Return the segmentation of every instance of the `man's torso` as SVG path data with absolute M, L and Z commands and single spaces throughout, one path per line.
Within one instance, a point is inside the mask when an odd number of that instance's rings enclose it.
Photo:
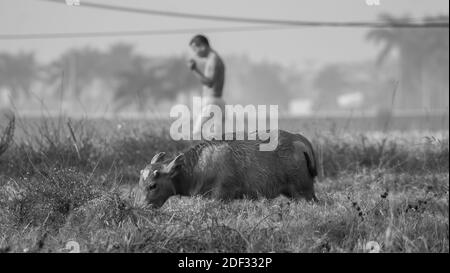
M 225 73 L 225 67 L 223 62 L 219 55 L 215 51 L 211 51 L 211 52 L 207 58 L 205 66 L 205 70 L 204 72 L 205 76 L 209 77 L 214 73 L 214 81 L 211 87 L 204 85 L 203 88 L 203 96 L 214 97 L 218 98 L 222 96 L 224 83 Z

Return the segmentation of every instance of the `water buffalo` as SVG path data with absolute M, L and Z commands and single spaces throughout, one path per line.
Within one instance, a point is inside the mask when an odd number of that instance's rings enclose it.
M 304 198 L 308 200 L 317 200 L 314 193 L 314 178 L 317 174 L 317 163 L 312 145 L 304 136 L 279 130 L 278 145 L 274 151 L 259 151 L 260 140 L 216 140 L 199 142 L 173 158 L 166 159 L 164 151 L 156 154 L 151 161 L 141 172 L 139 184 L 136 191 L 135 204 L 139 206 L 152 206 L 156 208 L 161 207 L 170 196 L 177 195 L 188 196 L 201 195 L 224 200 L 243 198 L 256 198 L 261 197 L 274 198 L 280 195 L 284 195 L 290 198 Z

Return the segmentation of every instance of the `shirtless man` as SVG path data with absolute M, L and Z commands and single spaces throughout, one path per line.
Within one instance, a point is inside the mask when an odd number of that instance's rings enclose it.
M 225 103 L 222 97 L 225 75 L 225 67 L 222 60 L 216 51 L 212 49 L 207 38 L 202 35 L 196 35 L 191 40 L 189 44 L 191 48 L 197 57 L 206 61 L 204 71 L 205 72 L 201 72 L 194 60 L 189 60 L 189 67 L 201 82 L 203 86 L 202 97 L 202 107 L 201 114 L 194 123 L 193 134 L 194 132 L 194 139 L 199 139 L 202 135 L 202 127 L 205 122 L 210 119 L 210 105 L 218 105 L 222 111 L 222 132 L 224 132 L 225 110 Z

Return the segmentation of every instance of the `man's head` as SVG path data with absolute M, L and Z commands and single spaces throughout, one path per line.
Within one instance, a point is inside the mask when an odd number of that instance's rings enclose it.
M 183 164 L 184 160 L 183 153 L 170 160 L 164 162 L 165 153 L 162 152 L 155 155 L 149 164 L 141 171 L 138 189 L 135 200 L 135 204 L 139 206 L 151 206 L 155 208 L 161 207 L 170 196 L 177 194 L 175 189 L 174 180 L 178 175 L 180 166 Z
M 191 40 L 189 44 L 191 48 L 197 56 L 203 58 L 207 56 L 210 50 L 210 47 L 208 39 L 203 35 L 199 35 L 201 34 L 194 36 Z

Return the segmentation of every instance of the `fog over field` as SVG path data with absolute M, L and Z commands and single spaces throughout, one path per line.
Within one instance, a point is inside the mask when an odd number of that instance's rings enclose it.
M 317 253 L 340 252 L 367 253 L 449 252 L 449 1 L 387 0 L 308 1 L 286 0 L 211 1 L 201 0 L 180 1 L 106 0 L 55 1 L 50 0 L 0 0 L 0 253 L 54 252 L 241 253 Z M 273 151 L 257 151 L 231 140 L 223 141 L 220 126 L 214 127 L 215 139 L 211 141 L 202 130 L 228 106 L 246 106 L 250 109 L 273 109 L 257 117 L 275 117 L 277 128 L 267 119 L 254 124 L 267 124 L 269 131 L 284 130 Z M 180 118 L 176 109 L 187 109 L 188 138 L 176 140 L 174 125 Z M 236 122 L 243 118 L 248 139 L 254 128 L 248 127 L 252 111 L 243 112 L 235 115 Z M 316 198 L 305 200 L 307 179 L 312 179 Z M 193 139 L 198 127 L 204 140 Z M 194 100 L 207 101 L 196 109 Z M 232 132 L 241 131 L 233 125 Z

